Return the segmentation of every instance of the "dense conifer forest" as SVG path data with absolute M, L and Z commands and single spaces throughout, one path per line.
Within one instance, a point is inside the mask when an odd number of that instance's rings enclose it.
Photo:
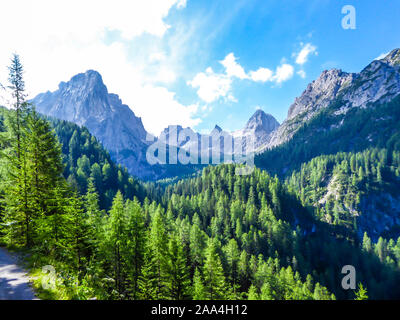
M 202 300 L 231 299 L 272 300 L 389 299 L 400 298 L 400 240 L 397 228 L 369 234 L 368 225 L 357 223 L 357 216 L 368 218 L 371 213 L 362 205 L 365 195 L 384 193 L 396 195 L 399 191 L 400 152 L 393 138 L 382 145 L 362 151 L 335 150 L 334 154 L 299 156 L 298 163 L 284 177 L 272 176 L 280 170 L 274 168 L 263 170 L 256 168 L 252 174 L 245 176 L 235 175 L 235 165 L 209 166 L 192 178 L 160 184 L 144 183 L 130 176 L 125 168 L 116 165 L 101 145 L 86 129 L 66 122 L 43 117 L 25 100 L 21 65 L 18 56 L 14 56 L 9 76 L 14 100 L 13 110 L 0 109 L 0 240 L 2 244 L 25 253 L 32 274 L 38 277 L 35 285 L 42 299 L 191 299 Z M 345 291 L 341 286 L 341 267 L 353 264 L 357 270 L 358 290 Z M 41 266 L 52 265 L 58 273 L 55 288 L 45 290 L 41 286 Z M 277 157 L 277 150 L 263 158 Z

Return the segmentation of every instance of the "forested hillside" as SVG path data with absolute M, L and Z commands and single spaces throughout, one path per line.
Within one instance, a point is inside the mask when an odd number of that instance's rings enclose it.
M 2 158 L 11 176 L 3 172 L 8 188 L 3 188 L 2 240 L 15 247 L 28 247 L 34 253 L 30 259 L 34 265 L 50 264 L 62 271 L 54 297 L 118 299 L 181 299 L 185 298 L 204 299 L 242 298 L 261 299 L 323 299 L 333 297 L 329 291 L 343 299 L 343 291 L 338 288 L 340 282 L 334 266 L 340 266 L 340 256 L 355 264 L 368 265 L 364 280 L 372 297 L 386 297 L 386 289 L 392 285 L 384 280 L 389 274 L 391 281 L 397 279 L 397 274 L 382 266 L 379 260 L 362 252 L 345 241 L 336 240 L 330 227 L 314 220 L 311 214 L 292 196 L 287 193 L 279 181 L 258 170 L 251 176 L 236 176 L 233 164 L 205 169 L 202 176 L 195 179 L 180 182 L 167 188 L 161 204 L 147 200 L 142 204 L 137 200 L 127 200 L 118 192 L 107 215 L 98 207 L 98 194 L 93 183 L 89 182 L 88 192 L 84 198 L 79 197 L 62 177 L 61 150 L 48 122 L 36 115 L 34 111 L 26 110 L 19 149 L 15 139 L 3 140 L 10 144 L 3 151 L 7 156 Z M 12 137 L 13 112 L 9 112 L 10 118 L 5 122 L 7 130 L 3 137 Z M 58 164 L 50 171 L 46 170 L 52 162 Z M 389 294 L 389 298 L 398 293 L 394 288 Z M 45 155 L 33 161 L 35 155 Z M 38 133 L 35 128 L 43 128 Z M 18 149 L 21 158 L 18 162 Z
M 106 214 L 99 209 L 98 193 L 93 179 L 89 179 L 86 196 L 81 197 L 62 175 L 64 168 L 62 161 L 61 147 L 49 123 L 26 104 L 22 104 L 16 112 L 7 112 L 2 125 L 2 184 L 1 237 L 3 242 L 16 248 L 29 248 L 32 254 L 31 263 L 35 266 L 50 264 L 62 271 L 55 294 L 64 293 L 62 297 L 77 298 L 130 299 L 221 299 L 225 298 L 314 299 L 331 298 L 331 294 L 310 276 L 296 272 L 297 265 L 279 261 L 280 255 L 293 255 L 290 224 L 276 219 L 268 204 L 269 200 L 265 193 L 263 202 L 264 224 L 272 223 L 270 230 L 272 245 L 267 252 L 260 241 L 268 241 L 267 236 L 256 230 L 257 208 L 261 203 L 255 192 L 267 192 L 277 216 L 290 220 L 294 219 L 294 215 L 279 204 L 278 181 L 271 178 L 271 185 L 261 190 L 248 188 L 246 181 L 239 181 L 241 191 L 237 202 L 232 224 L 223 213 L 224 206 L 231 207 L 227 199 L 208 212 L 193 213 L 193 209 L 197 209 L 197 201 L 189 202 L 183 212 L 178 190 L 176 195 L 162 205 L 146 199 L 142 205 L 137 199 L 125 201 L 120 191 L 115 195 L 110 211 Z M 202 177 L 207 180 L 216 174 L 224 176 L 223 170 L 227 170 L 225 183 L 234 182 L 234 166 L 207 170 Z M 222 185 L 212 190 L 210 184 L 205 193 L 210 196 L 209 205 L 215 200 L 214 195 L 225 191 Z M 242 215 L 243 203 L 247 203 L 246 215 Z M 82 147 L 70 143 L 69 147 L 75 150 Z M 78 173 L 84 167 L 78 159 Z M 207 227 L 207 219 L 211 219 L 211 228 Z
M 316 212 L 316 217 L 331 224 L 345 227 L 357 233 L 361 240 L 365 231 L 376 242 L 380 236 L 397 239 L 400 235 L 400 222 L 399 218 L 400 210 L 399 198 L 400 194 L 400 154 L 397 150 L 391 153 L 386 149 L 368 149 L 358 153 L 339 153 L 335 155 L 317 157 L 302 166 L 301 171 L 293 172 L 291 176 L 286 179 L 286 185 L 298 195 L 303 205 L 314 207 Z
M 31 272 L 37 277 L 35 285 L 42 298 L 57 299 L 274 299 L 400 299 L 400 242 L 398 226 L 400 154 L 395 123 L 398 100 L 374 110 L 374 117 L 394 112 L 378 136 L 370 136 L 376 148 L 367 147 L 361 125 L 368 125 L 374 109 L 354 111 L 362 124 L 350 117 L 343 121 L 342 128 L 357 128 L 361 140 L 338 140 L 346 131 L 331 130 L 319 136 L 312 133 L 318 121 L 329 121 L 329 117 L 318 116 L 296 134 L 293 143 L 308 133 L 310 150 L 304 144 L 294 145 L 290 142 L 267 153 L 260 159 L 269 161 L 268 171 L 256 168 L 251 175 L 235 175 L 236 164 L 210 166 L 191 179 L 154 184 L 145 184 L 130 176 L 125 169 L 113 163 L 109 155 L 88 131 L 70 123 L 42 117 L 24 99 L 24 85 L 19 57 L 15 55 L 10 71 L 11 88 L 15 102 L 12 111 L 0 108 L 0 244 L 25 252 Z M 343 290 L 341 269 L 345 264 L 356 267 L 359 290 Z M 41 267 L 51 264 L 56 269 L 57 279 L 55 288 L 43 290 Z M 328 137 L 333 142 L 324 156 L 319 147 Z M 352 142 L 365 149 L 359 152 L 348 150 Z M 268 172 L 283 173 L 285 167 L 286 181 Z M 285 159 L 281 152 L 292 162 L 289 167 L 279 163 Z
M 335 154 L 339 152 L 358 152 L 372 147 L 387 148 L 389 155 L 395 150 L 400 150 L 400 135 L 399 131 L 400 113 L 400 95 L 390 102 L 383 104 L 377 102 L 365 108 L 353 108 L 344 114 L 339 112 L 344 103 L 339 98 L 332 102 L 330 106 L 318 112 L 312 119 L 303 123 L 292 139 L 285 143 L 261 154 L 256 157 L 255 162 L 258 167 L 265 169 L 272 174 L 277 174 L 281 177 L 291 174 L 292 170 L 299 170 L 302 164 L 318 156 L 323 155 Z

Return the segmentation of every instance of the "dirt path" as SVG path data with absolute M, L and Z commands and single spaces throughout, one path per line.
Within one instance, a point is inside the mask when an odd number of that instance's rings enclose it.
M 17 265 L 16 259 L 12 256 L 4 249 L 0 247 L 0 300 L 32 300 L 36 299 L 33 291 L 29 284 L 29 279 L 26 272 L 22 268 Z

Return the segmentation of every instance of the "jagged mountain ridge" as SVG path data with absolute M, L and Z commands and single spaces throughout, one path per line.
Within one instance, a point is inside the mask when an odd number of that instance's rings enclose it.
M 259 148 L 268 143 L 272 132 L 279 127 L 279 122 L 271 115 L 266 113 L 262 110 L 257 110 L 248 121 L 243 129 L 232 132 L 225 131 L 220 126 L 216 125 L 212 131 L 208 134 L 202 134 L 195 132 L 190 128 L 184 128 L 181 126 L 170 126 L 163 131 L 160 137 L 164 142 L 170 145 L 179 147 L 185 150 L 196 150 L 199 155 L 207 154 L 210 158 L 212 152 L 220 154 L 244 154 L 247 152 L 256 152 Z M 224 148 L 225 144 L 232 142 L 231 148 Z
M 346 114 L 352 107 L 364 108 L 376 102 L 384 103 L 390 101 L 400 93 L 400 49 L 395 49 L 382 59 L 373 61 L 359 73 L 347 73 L 337 69 L 333 69 L 328 71 L 324 71 L 318 79 L 309 84 L 306 90 L 294 102 L 289 109 L 287 118 L 277 130 L 273 132 L 270 142 L 264 146 L 264 150 L 272 148 L 290 140 L 300 127 L 315 116 L 319 111 L 329 106 L 338 98 L 343 102 L 336 114 Z
M 123 104 L 120 98 L 115 94 L 110 94 L 103 82 L 101 75 L 97 71 L 90 70 L 85 73 L 79 74 L 75 76 L 68 82 L 61 82 L 57 91 L 40 94 L 33 99 L 32 102 L 40 113 L 63 120 L 69 121 L 88 128 L 91 133 L 99 139 L 104 146 L 110 153 L 117 163 L 124 165 L 129 169 L 130 173 L 139 176 L 145 176 L 152 173 L 146 165 L 145 151 L 148 144 L 146 140 L 147 133 L 143 126 L 141 119 L 135 116 L 133 112 L 128 106 Z
M 103 81 L 102 76 L 96 71 L 90 70 L 85 73 L 79 74 L 71 78 L 70 82 L 61 82 L 57 91 L 39 94 L 31 101 L 40 113 L 63 120 L 69 121 L 88 128 L 91 133 L 98 138 L 116 162 L 127 167 L 130 173 L 141 178 L 154 180 L 177 175 L 177 169 L 167 165 L 152 165 L 147 162 L 146 152 L 152 141 L 147 141 L 148 134 L 144 127 L 141 119 L 134 114 L 130 107 L 122 103 L 121 99 L 115 94 L 109 93 Z M 223 137 L 238 139 L 240 135 L 247 136 L 254 134 L 257 149 L 269 140 L 270 133 L 280 125 L 273 117 L 259 110 L 249 121 L 244 129 L 234 133 L 225 132 L 218 126 L 208 135 L 202 135 L 195 132 L 190 128 L 185 128 L 185 131 L 193 140 L 187 138 L 183 141 L 169 140 L 170 135 L 178 136 L 184 129 L 180 126 L 170 126 L 163 131 L 159 139 L 163 143 L 189 151 L 195 140 L 199 141 L 198 148 L 199 155 L 204 153 L 211 158 L 212 153 L 224 153 Z M 201 144 L 202 138 L 210 139 L 208 146 Z M 212 143 L 212 138 L 223 141 L 217 145 Z

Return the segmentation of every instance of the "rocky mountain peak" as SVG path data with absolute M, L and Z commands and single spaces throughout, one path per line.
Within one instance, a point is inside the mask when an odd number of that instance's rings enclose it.
M 40 113 L 56 118 L 73 122 L 81 126 L 86 126 L 93 135 L 97 137 L 113 157 L 115 161 L 127 167 L 131 173 L 139 176 L 143 176 L 150 173 L 144 169 L 146 160 L 144 152 L 147 147 L 146 137 L 147 133 L 140 118 L 136 117 L 134 113 L 127 105 L 123 104 L 118 95 L 109 93 L 104 83 L 101 74 L 93 70 L 88 70 L 87 72 L 79 74 L 73 77 L 67 82 L 61 82 L 57 91 L 40 94 L 31 101 Z
M 279 122 L 271 115 L 264 112 L 263 110 L 259 109 L 253 115 L 249 120 L 246 125 L 244 129 L 246 131 L 250 130 L 257 131 L 264 131 L 268 133 L 270 133 L 279 127 Z
M 352 82 L 355 76 L 355 74 L 343 72 L 342 70 L 338 69 L 324 70 L 318 79 L 309 84 L 301 96 L 295 99 L 295 101 L 290 108 L 288 114 L 288 119 L 292 119 L 304 112 L 310 113 L 328 105 L 336 96 L 342 87 Z
M 221 126 L 215 125 L 214 129 L 211 131 L 214 131 L 219 132 L 219 133 L 223 131 L 224 130 L 220 127 Z
M 81 92 L 96 91 L 99 93 L 108 94 L 107 88 L 104 84 L 102 77 L 97 71 L 89 70 L 84 73 L 76 74 L 78 75 L 73 76 L 69 82 L 61 82 L 59 85 L 59 90 L 64 90 L 79 89 Z
M 391 100 L 395 97 L 400 94 L 400 49 L 395 49 L 384 58 L 380 60 L 374 60 L 365 68 L 359 73 L 347 73 L 337 69 L 323 71 L 318 79 L 309 84 L 300 97 L 296 98 L 289 110 L 287 119 L 284 122 L 273 134 L 267 149 L 281 144 L 291 139 L 296 132 L 303 124 L 311 119 L 318 111 L 329 106 L 335 101 L 340 100 L 339 108 L 335 112 L 336 115 L 345 114 L 352 108 L 359 107 L 366 108 L 370 104 L 378 102 L 385 103 Z
M 399 48 L 391 51 L 385 58 L 381 59 L 381 61 L 382 61 L 393 67 L 395 66 L 400 67 L 400 50 Z

